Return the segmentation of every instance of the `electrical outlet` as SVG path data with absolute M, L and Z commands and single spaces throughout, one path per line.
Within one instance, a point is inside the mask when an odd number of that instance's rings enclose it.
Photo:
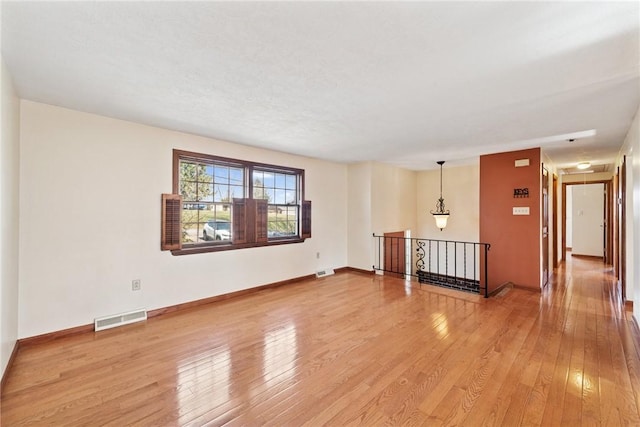
M 133 279 L 131 283 L 132 287 L 132 291 L 137 291 L 141 290 L 141 280 L 139 279 Z

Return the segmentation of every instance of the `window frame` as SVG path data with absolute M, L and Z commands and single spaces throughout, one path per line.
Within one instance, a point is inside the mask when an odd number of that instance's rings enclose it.
M 278 210 L 294 207 L 297 209 L 297 230 L 298 234 L 295 236 L 277 236 L 269 238 L 272 241 L 283 239 L 290 239 L 296 237 L 300 237 L 302 234 L 301 224 L 302 208 L 302 202 L 304 198 L 301 191 L 302 187 L 303 174 L 296 172 L 286 171 L 282 169 L 273 169 L 270 165 L 269 169 L 261 165 L 257 165 L 249 170 L 249 180 L 251 184 L 251 194 L 252 198 L 257 199 L 254 197 L 255 188 L 253 172 L 258 172 L 266 174 L 269 173 L 274 174 L 274 187 L 267 187 L 263 180 L 262 191 L 273 188 L 274 192 L 274 198 L 277 191 L 286 191 L 287 186 L 285 183 L 285 188 L 277 187 L 275 174 L 285 175 L 293 175 L 296 181 L 296 203 L 292 204 L 286 203 L 269 203 L 269 199 L 262 199 L 267 201 L 267 208 L 273 206 L 278 214 Z M 271 219 L 267 218 L 267 228 Z
M 185 244 L 179 249 L 170 250 L 173 255 L 181 255 L 232 250 L 247 248 L 278 245 L 304 242 L 310 235 L 305 235 L 303 228 L 303 213 L 305 202 L 305 170 L 302 169 L 224 157 L 184 150 L 174 149 L 173 154 L 172 177 L 172 194 L 180 195 L 180 160 L 219 164 L 234 167 L 244 168 L 244 200 L 262 200 L 253 197 L 254 191 L 253 174 L 254 170 L 295 175 L 299 186 L 297 204 L 292 206 L 296 206 L 298 210 L 297 217 L 297 234 L 291 237 L 285 236 L 272 237 L 262 242 L 233 243 L 233 239 L 223 243 L 213 241 Z

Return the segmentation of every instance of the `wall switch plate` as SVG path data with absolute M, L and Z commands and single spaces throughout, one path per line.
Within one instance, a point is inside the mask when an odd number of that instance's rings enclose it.
M 141 290 L 141 280 L 139 279 L 135 279 L 134 281 L 133 279 L 131 283 L 132 287 L 132 291 L 137 291 Z
M 528 207 L 513 207 L 513 215 L 530 215 L 530 208 Z

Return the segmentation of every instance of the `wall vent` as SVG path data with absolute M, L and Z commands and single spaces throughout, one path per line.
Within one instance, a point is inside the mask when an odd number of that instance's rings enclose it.
M 333 269 L 323 269 L 325 270 L 320 270 L 316 272 L 316 278 L 324 277 L 327 276 L 332 275 L 335 273 Z
M 134 311 L 128 312 L 107 316 L 95 319 L 95 331 L 99 331 L 137 322 L 142 321 L 147 319 L 147 313 L 146 309 L 142 309 Z

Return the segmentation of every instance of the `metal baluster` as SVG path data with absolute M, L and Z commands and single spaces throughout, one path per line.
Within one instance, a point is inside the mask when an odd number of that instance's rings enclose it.
M 484 260 L 485 290 L 485 298 L 489 297 L 488 296 L 488 251 L 490 247 L 491 246 L 486 244 L 484 245 L 485 251 L 484 249 L 485 255 Z
M 454 241 L 454 283 L 457 287 L 458 286 L 457 271 L 457 242 Z
M 464 256 L 463 263 L 463 271 L 465 283 L 469 283 L 466 281 L 468 280 L 467 275 L 467 244 L 465 243 L 463 247 L 463 258 Z
M 448 285 L 449 281 L 449 278 L 448 280 L 449 275 L 448 268 L 448 246 L 449 242 L 447 241 L 445 241 L 445 281 Z
M 474 243 L 473 246 L 473 282 L 475 283 L 477 279 L 476 276 L 476 274 L 478 270 L 476 250 L 476 246 L 478 246 L 478 245 Z
M 440 271 L 439 269 L 440 265 L 439 261 L 440 259 L 439 254 L 440 256 L 440 241 L 437 241 L 437 271 L 438 279 L 440 275 Z
M 432 268 L 431 262 L 432 256 L 431 258 L 432 250 L 432 242 L 433 241 L 429 240 L 429 263 L 428 276 L 427 276 L 429 281 L 431 280 L 431 276 Z

